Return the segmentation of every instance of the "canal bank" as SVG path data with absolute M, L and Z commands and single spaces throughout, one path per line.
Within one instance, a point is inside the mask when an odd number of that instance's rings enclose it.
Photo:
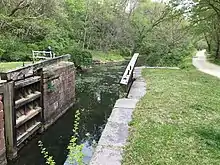
M 121 64 L 95 66 L 84 73 L 76 75 L 76 102 L 75 106 L 68 110 L 66 114 L 62 117 L 53 125 L 42 135 L 36 136 L 33 140 L 29 141 L 27 145 L 18 153 L 18 157 L 15 161 L 8 163 L 11 165 L 46 165 L 43 157 L 38 146 L 38 141 L 41 140 L 49 152 L 54 158 L 56 162 L 56 165 L 63 165 L 66 161 L 68 153 L 67 147 L 69 143 L 70 139 L 73 134 L 72 132 L 74 120 L 75 112 L 78 109 L 84 109 L 81 113 L 80 118 L 79 139 L 79 143 L 85 144 L 85 161 L 88 162 L 91 158 L 94 148 L 94 142 L 98 142 L 99 139 L 114 105 L 116 100 L 123 97 L 124 93 L 119 84 L 119 81 L 122 75 L 125 68 L 126 63 L 119 63 Z M 89 136 L 86 136 L 86 134 L 89 133 Z
M 128 95 L 128 98 L 118 99 L 115 104 L 107 123 L 96 148 L 93 156 L 90 162 L 90 165 L 121 165 L 123 150 L 123 148 L 126 144 L 128 136 L 129 126 L 130 125 L 128 125 L 132 118 L 132 114 L 135 108 L 137 103 L 146 93 L 146 85 L 145 80 L 141 77 L 141 72 L 144 67 L 136 67 L 134 71 L 134 78 L 136 79 L 132 85 Z

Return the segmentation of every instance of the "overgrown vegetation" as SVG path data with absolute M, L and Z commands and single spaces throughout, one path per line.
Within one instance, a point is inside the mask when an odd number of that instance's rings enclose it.
M 220 106 L 218 103 L 220 96 L 219 92 L 220 88 L 220 83 L 217 78 L 204 74 L 194 69 L 188 70 L 173 70 L 145 69 L 142 73 L 148 84 L 148 90 L 147 95 L 142 98 L 133 114 L 133 120 L 131 124 L 131 128 L 129 140 L 129 144 L 126 148 L 123 165 L 156 165 L 160 164 L 179 165 L 185 164 L 189 165 L 200 164 L 208 165 L 215 164 L 220 164 L 219 156 L 220 152 L 219 148 L 220 146 L 219 139 L 220 129 L 220 125 L 219 121 L 220 117 Z
M 1 0 L 0 5 L 1 10 L 0 13 L 0 56 L 1 61 L 25 61 L 31 60 L 31 50 L 44 50 L 50 45 L 55 53 L 59 55 L 67 53 L 72 55 L 72 60 L 78 65 L 90 65 L 92 61 L 91 55 L 95 60 L 106 61 L 120 61 L 124 57 L 129 56 L 135 52 L 141 53 L 145 58 L 145 64 L 150 65 L 158 65 L 175 66 L 179 65 L 186 56 L 189 55 L 192 47 L 191 37 L 189 31 L 189 21 L 182 15 L 176 13 L 171 6 L 164 3 L 148 1 L 113 0 L 38 0 Z

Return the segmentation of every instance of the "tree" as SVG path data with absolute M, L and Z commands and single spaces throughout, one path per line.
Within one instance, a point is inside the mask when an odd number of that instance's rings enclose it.
M 176 7 L 176 6 L 181 5 L 182 7 L 178 8 L 181 10 L 189 16 L 193 29 L 194 27 L 195 34 L 201 36 L 206 40 L 208 47 L 208 51 L 214 55 L 216 59 L 220 59 L 220 22 L 220 1 L 212 0 L 197 0 L 185 1 L 185 3 L 182 2 L 178 0 L 174 0 L 172 4 Z M 199 38 L 201 37 L 196 37 Z
M 148 1 L 146 2 L 140 2 L 137 8 L 134 12 L 131 17 L 131 25 L 133 28 L 133 32 L 134 44 L 132 52 L 132 54 L 139 49 L 140 49 L 144 40 L 151 31 L 161 23 L 166 20 L 169 13 L 170 12 L 165 4 L 159 3 L 153 3 Z
M 174 16 L 174 12 L 168 4 L 141 0 L 18 0 L 10 0 L 9 2 L 5 0 L 0 1 L 0 6 L 3 10 L 0 11 L 0 36 L 4 42 L 0 43 L 0 55 L 2 55 L 4 60 L 21 60 L 20 56 L 22 52 L 27 54 L 31 52 L 32 49 L 44 49 L 49 45 L 55 49 L 56 54 L 68 53 L 72 54 L 77 51 L 84 51 L 79 55 L 88 54 L 86 51 L 98 51 L 107 52 L 112 51 L 127 55 L 132 54 L 137 51 L 149 55 L 149 50 L 145 49 L 146 45 L 150 45 L 150 42 L 160 45 L 162 40 L 160 39 L 163 34 L 167 33 L 166 29 L 161 28 L 161 24 L 170 26 L 177 20 Z M 8 49 L 4 43 L 8 43 L 6 45 L 13 45 L 14 49 Z M 173 41 L 177 40 L 173 34 L 169 34 L 168 38 L 173 37 Z M 18 58 L 13 58 L 12 54 L 19 54 Z M 172 49 L 176 49 L 176 42 L 173 47 Z M 175 17 L 183 19 L 179 15 Z M 156 38 L 151 34 L 156 34 Z M 4 39 L 6 38 L 11 38 L 8 40 Z M 177 30 L 183 30 L 183 28 Z

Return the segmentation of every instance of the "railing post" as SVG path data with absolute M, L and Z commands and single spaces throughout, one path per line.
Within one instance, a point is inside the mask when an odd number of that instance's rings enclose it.
M 33 64 L 35 62 L 35 58 L 34 51 L 32 49 L 32 54 Z
M 17 148 L 15 132 L 15 127 L 14 129 L 15 122 L 14 105 L 14 81 L 12 81 L 7 83 L 6 82 L 4 89 L 4 103 L 5 121 L 5 125 L 6 141 L 7 157 L 10 159 L 12 159 L 16 157 L 17 155 Z
M 4 121 L 5 123 L 4 118 L 5 118 L 4 115 L 3 97 L 4 93 L 4 85 L 2 84 L 0 84 L 0 164 L 5 165 L 7 164 L 6 155 L 5 140 L 5 136 L 4 129 L 5 131 L 4 125 Z

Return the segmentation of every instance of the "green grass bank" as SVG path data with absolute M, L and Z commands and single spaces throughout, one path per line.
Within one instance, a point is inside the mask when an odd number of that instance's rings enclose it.
M 144 69 L 142 74 L 147 83 L 147 93 L 138 104 L 133 115 L 133 121 L 130 123 L 131 127 L 129 139 L 129 143 L 125 149 L 125 152 L 123 160 L 123 165 L 186 165 L 202 164 L 203 165 L 220 164 L 220 102 L 220 81 L 216 78 L 200 72 L 194 69 L 187 70 L 166 70 Z
M 0 71 L 6 71 L 18 68 L 23 67 L 23 62 L 0 62 Z M 24 65 L 30 64 L 32 62 L 24 62 Z
M 93 60 L 95 61 L 99 61 L 101 63 L 113 62 L 117 62 L 124 61 L 125 59 L 123 56 L 118 53 L 114 52 L 107 52 L 107 53 L 99 51 L 91 51 L 92 57 Z

